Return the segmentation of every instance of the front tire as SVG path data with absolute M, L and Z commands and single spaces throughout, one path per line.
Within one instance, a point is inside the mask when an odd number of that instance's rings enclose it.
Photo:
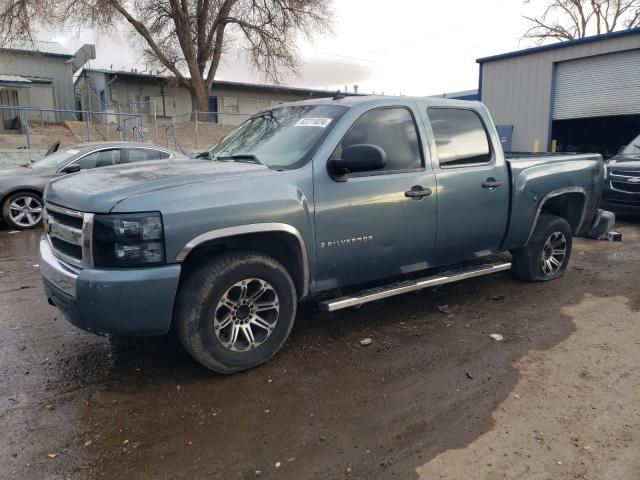
M 180 341 L 193 358 L 206 367 L 218 373 L 231 374 L 252 368 L 265 362 L 274 356 L 284 344 L 292 328 L 296 314 L 297 300 L 296 290 L 290 275 L 282 265 L 272 258 L 262 254 L 246 252 L 234 252 L 215 257 L 204 263 L 188 274 L 179 292 L 176 308 L 176 330 Z
M 526 247 L 513 251 L 512 272 L 517 278 L 527 281 L 534 282 L 553 280 L 562 276 L 565 272 L 569 262 L 572 248 L 572 231 L 568 222 L 562 217 L 546 214 L 541 214 L 530 241 Z
M 43 201 L 41 196 L 32 192 L 15 192 L 7 197 L 2 206 L 2 217 L 6 224 L 11 228 L 19 230 L 29 229 L 37 227 L 42 222 L 43 208 Z

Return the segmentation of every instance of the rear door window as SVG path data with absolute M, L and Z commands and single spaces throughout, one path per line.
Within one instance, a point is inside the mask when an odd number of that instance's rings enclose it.
M 472 110 L 451 108 L 428 108 L 428 114 L 435 139 L 439 165 L 443 168 L 490 164 L 492 157 L 490 144 L 487 132 L 481 119 L 477 113 Z

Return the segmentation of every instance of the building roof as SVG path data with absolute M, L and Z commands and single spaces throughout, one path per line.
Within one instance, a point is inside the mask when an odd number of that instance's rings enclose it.
M 636 35 L 640 35 L 640 28 L 635 28 L 598 35 L 550 44 L 496 55 L 479 58 L 475 61 L 479 64 L 500 60 L 521 56 L 534 54 L 546 51 L 570 47 L 595 42 L 603 41 L 615 38 Z
M 4 86 L 24 88 L 30 88 L 32 81 L 27 78 L 21 76 L 15 75 L 0 74 L 0 86 Z
M 329 96 L 336 92 L 332 91 L 300 87 L 294 87 L 281 85 L 263 84 L 218 80 L 214 80 L 213 87 L 222 88 L 232 88 L 247 89 L 262 90 L 285 93 L 315 94 Z M 138 72 L 120 71 L 105 69 L 85 69 L 84 71 L 88 73 L 94 72 L 121 77 L 140 78 L 144 78 L 154 80 L 167 80 L 175 78 L 167 75 L 159 75 L 148 73 Z M 342 92 L 346 95 L 364 95 L 354 93 Z
M 73 56 L 66 48 L 59 43 L 48 41 L 35 40 L 35 41 L 24 40 L 22 41 L 16 41 L 0 49 L 3 50 L 28 53 L 62 57 L 68 58 L 72 58 Z

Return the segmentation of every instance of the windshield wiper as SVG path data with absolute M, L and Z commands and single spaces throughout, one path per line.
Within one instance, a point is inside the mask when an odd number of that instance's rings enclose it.
M 255 155 L 251 154 L 236 154 L 238 155 L 218 156 L 214 156 L 212 159 L 222 161 L 228 161 L 243 162 L 261 164 L 259 160 Z

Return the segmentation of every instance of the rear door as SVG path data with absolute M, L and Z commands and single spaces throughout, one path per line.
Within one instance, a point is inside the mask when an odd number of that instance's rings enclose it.
M 382 170 L 357 173 L 338 179 L 332 177 L 327 168 L 327 158 L 323 158 L 314 168 L 315 210 L 317 255 L 316 276 L 318 290 L 325 290 L 424 269 L 429 266 L 435 238 L 436 202 L 435 178 L 425 157 L 424 136 L 416 120 L 416 111 L 408 105 L 385 105 L 365 112 L 352 122 L 337 144 L 329 146 L 334 150 L 329 158 L 339 158 L 343 149 L 354 144 L 372 144 L 382 148 L 387 154 L 387 166 Z
M 427 113 L 434 140 L 433 166 L 438 187 L 438 215 L 435 253 L 438 263 L 446 264 L 478 257 L 499 251 L 505 233 L 509 210 L 509 181 L 507 168 L 503 153 L 496 140 L 492 141 L 492 132 L 487 128 L 491 118 L 484 118 L 472 108 L 428 107 Z

